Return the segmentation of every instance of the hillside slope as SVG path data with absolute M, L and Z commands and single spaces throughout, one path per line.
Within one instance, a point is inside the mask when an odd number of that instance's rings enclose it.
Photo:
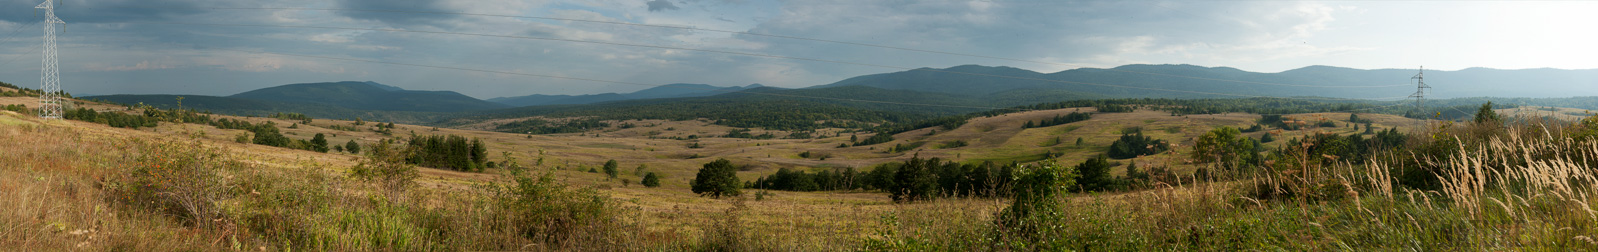
M 232 95 L 227 97 L 306 104 L 322 104 L 360 110 L 437 112 L 451 112 L 502 108 L 506 106 L 473 98 L 451 91 L 431 91 L 393 90 L 372 82 L 347 82 L 307 83 L 286 85 L 255 90 Z

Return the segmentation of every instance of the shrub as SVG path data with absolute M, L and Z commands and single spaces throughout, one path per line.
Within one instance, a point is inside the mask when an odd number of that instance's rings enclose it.
M 361 146 L 352 139 L 344 145 L 344 150 L 352 154 L 356 154 L 360 153 L 361 147 Z
M 654 172 L 650 172 L 646 174 L 642 178 L 641 184 L 647 187 L 651 187 L 651 188 L 660 186 L 660 176 Z
M 1061 220 L 1050 213 L 1058 212 L 1059 192 L 1075 187 L 1077 175 L 1069 170 L 1049 160 L 1037 166 L 1023 166 L 1015 171 L 1015 183 L 1011 193 L 1014 197 L 1010 206 L 1001 211 L 995 219 L 996 232 L 1001 240 L 1020 240 L 1039 245 L 1046 246 L 1050 244 L 1037 244 L 1044 236 L 1055 234 L 1052 229 L 1057 229 L 1060 225 L 1050 225 Z
M 151 141 L 135 140 L 136 146 L 140 151 L 133 166 L 128 171 L 121 173 L 107 185 L 108 193 L 118 202 L 134 208 L 178 218 L 180 222 L 190 226 L 204 228 L 217 228 L 219 223 L 215 222 L 222 213 L 217 203 L 228 196 L 228 189 L 233 183 L 227 179 L 230 173 L 240 170 L 248 164 L 233 160 L 217 149 L 176 142 L 157 140 Z
M 412 152 L 413 148 L 402 149 L 394 146 L 387 141 L 381 141 L 371 146 L 367 152 L 364 159 L 350 170 L 352 177 L 377 184 L 385 192 L 391 197 L 397 197 L 413 184 L 415 179 L 419 176 L 416 167 L 406 162 L 406 158 Z

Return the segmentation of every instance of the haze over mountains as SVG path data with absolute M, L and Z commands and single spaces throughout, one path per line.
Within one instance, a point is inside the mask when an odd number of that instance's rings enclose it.
M 480 100 L 451 91 L 413 91 L 372 82 L 338 82 L 293 84 L 261 89 L 223 97 L 185 95 L 184 107 L 233 114 L 266 114 L 272 112 L 296 112 L 324 118 L 346 118 L 356 115 L 378 116 L 373 111 L 411 113 L 410 119 L 421 120 L 443 116 L 434 114 L 467 112 L 527 115 L 531 111 L 556 111 L 543 108 L 522 109 L 517 107 L 550 106 L 571 112 L 590 105 L 608 108 L 668 103 L 716 103 L 732 105 L 753 100 L 770 99 L 803 100 L 876 110 L 921 113 L 966 113 L 985 107 L 1002 107 L 1081 99 L 1122 98 L 1240 98 L 1264 96 L 1277 97 L 1323 97 L 1361 99 L 1402 98 L 1415 91 L 1410 78 L 1418 71 L 1407 69 L 1365 70 L 1325 66 L 1312 66 L 1276 73 L 1249 72 L 1227 67 L 1207 67 L 1188 65 L 1129 65 L 1108 69 L 1086 68 L 1047 73 L 1000 66 L 964 65 L 941 69 L 929 68 L 853 77 L 833 83 L 798 89 L 767 88 L 758 84 L 728 87 L 683 83 L 664 85 L 629 93 L 611 93 L 584 95 L 531 95 Z M 1456 71 L 1426 71 L 1426 82 L 1434 88 L 1427 98 L 1492 97 L 1565 97 L 1598 95 L 1598 69 L 1580 70 L 1540 69 L 1506 70 L 1473 68 Z M 111 95 L 86 97 L 128 104 L 141 103 L 162 107 L 176 106 L 176 95 Z

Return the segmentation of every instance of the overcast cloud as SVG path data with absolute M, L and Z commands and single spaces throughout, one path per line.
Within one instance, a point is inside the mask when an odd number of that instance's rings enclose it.
M 632 91 L 648 87 L 628 85 L 252 53 L 257 52 L 308 55 L 655 84 L 700 83 L 722 86 L 756 84 L 785 87 L 802 87 L 829 83 L 853 76 L 903 69 L 704 52 L 559 41 L 439 34 L 304 28 L 308 26 L 388 29 L 503 35 L 714 50 L 901 67 L 946 67 L 968 64 L 1012 66 L 1042 72 L 1143 63 L 1225 66 L 1260 72 L 1279 72 L 1314 64 L 1361 68 L 1415 68 L 1454 70 L 1470 67 L 1591 69 L 1598 63 L 1581 55 L 1598 55 L 1598 36 L 1582 31 L 1598 21 L 1598 2 L 1419 1 L 1415 2 L 1353 1 L 1317 2 L 1242 1 L 1040 1 L 678 0 L 519 1 L 502 0 L 349 0 L 327 1 L 291 0 L 226 1 L 192 0 L 64 0 L 57 14 L 68 23 L 59 40 L 63 89 L 76 94 L 188 94 L 223 95 L 289 83 L 368 80 L 415 90 L 450 90 L 481 98 L 535 94 L 576 94 Z M 0 80 L 26 87 L 38 87 L 40 28 L 34 0 L 0 0 Z M 719 32 L 542 19 L 446 14 L 439 12 L 541 17 L 688 27 L 769 34 L 1018 59 L 1035 62 L 1001 60 Z M 218 26 L 212 24 L 298 26 L 302 28 Z M 339 10 L 270 9 L 306 8 Z

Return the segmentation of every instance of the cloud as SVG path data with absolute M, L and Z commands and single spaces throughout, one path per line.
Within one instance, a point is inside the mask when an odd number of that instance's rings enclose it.
M 645 4 L 647 4 L 648 11 L 653 12 L 671 10 L 678 10 L 679 8 L 674 4 L 667 0 L 651 0 Z
M 58 17 L 70 24 L 168 20 L 172 18 L 204 12 L 213 7 L 238 5 L 238 3 L 226 1 L 182 0 L 60 0 L 55 11 Z M 42 0 L 0 0 L 0 15 L 0 20 L 31 23 L 40 20 L 41 10 L 33 8 L 43 2 Z
M 417 12 L 457 12 L 440 0 L 337 0 L 336 7 L 342 9 L 351 9 L 347 11 L 337 11 L 339 15 L 359 20 L 365 20 L 376 21 L 397 26 L 434 25 L 448 20 L 460 18 L 459 16 L 444 14 L 416 13 Z
M 132 65 L 126 65 L 103 67 L 96 66 L 92 64 L 89 66 L 90 70 L 97 71 L 126 71 L 143 70 L 166 69 L 176 68 L 175 66 L 157 62 L 152 63 L 151 61 L 146 60 Z

